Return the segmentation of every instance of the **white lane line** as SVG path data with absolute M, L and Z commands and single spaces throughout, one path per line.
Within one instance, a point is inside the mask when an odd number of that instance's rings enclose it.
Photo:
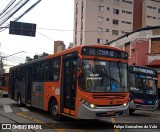
M 28 109 L 24 108 L 19 108 L 24 112 L 30 111 Z
M 10 106 L 8 105 L 4 105 L 3 107 L 5 112 L 7 113 L 12 112 L 13 112 Z

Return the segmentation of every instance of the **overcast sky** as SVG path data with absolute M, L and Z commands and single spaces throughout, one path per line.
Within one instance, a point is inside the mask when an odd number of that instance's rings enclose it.
M 37 24 L 37 28 L 36 37 L 30 37 L 14 35 L 10 35 L 8 29 L 2 32 L 0 32 L 0 41 L 1 45 L 0 49 L 1 53 L 5 54 L 6 55 L 10 55 L 15 53 L 17 52 L 24 51 L 27 53 L 21 53 L 7 58 L 7 62 L 6 60 L 5 63 L 13 63 L 24 62 L 24 60 L 25 56 L 29 56 L 32 57 L 36 54 L 40 54 L 44 52 L 51 54 L 53 53 L 53 47 L 54 41 L 58 40 L 62 40 L 68 46 L 69 42 L 73 42 L 73 32 L 74 12 L 74 0 L 42 0 L 40 3 L 27 14 L 20 19 L 19 22 L 33 23 Z M 61 31 L 53 30 L 52 29 L 64 30 L 66 31 Z

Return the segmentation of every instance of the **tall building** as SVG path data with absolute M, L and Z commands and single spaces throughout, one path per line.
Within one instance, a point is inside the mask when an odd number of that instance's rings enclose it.
M 97 44 L 95 43 L 105 44 L 109 41 L 113 40 L 120 36 L 124 35 L 127 31 L 128 32 L 132 31 L 133 23 L 133 9 L 134 1 L 132 0 L 75 0 L 75 4 L 74 23 L 74 46 L 84 44 Z
M 160 0 L 134 0 L 134 11 L 133 15 L 134 13 L 133 20 L 133 29 L 135 30 L 143 27 L 150 26 L 159 26 L 160 24 Z
M 160 0 L 75 0 L 74 21 L 74 46 L 84 44 L 96 44 L 94 43 L 106 44 L 110 41 L 115 39 L 126 34 L 127 33 L 140 28 L 148 26 L 156 26 L 160 25 Z
M 57 53 L 61 51 L 65 50 L 65 45 L 63 41 L 54 41 L 54 53 Z

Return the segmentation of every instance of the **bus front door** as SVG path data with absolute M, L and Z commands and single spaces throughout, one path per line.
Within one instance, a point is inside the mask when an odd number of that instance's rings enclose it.
M 74 116 L 75 114 L 75 106 L 76 90 L 76 83 L 77 67 L 77 58 L 71 57 L 73 58 L 67 58 L 63 59 L 62 80 L 62 89 L 61 94 L 62 92 L 61 101 L 61 112 L 67 114 Z

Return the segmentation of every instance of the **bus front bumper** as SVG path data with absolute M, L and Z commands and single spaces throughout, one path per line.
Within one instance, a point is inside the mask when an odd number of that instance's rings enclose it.
M 78 112 L 78 119 L 98 119 L 102 118 L 111 117 L 113 116 L 114 117 L 124 116 L 129 115 L 128 107 L 130 105 L 128 104 L 125 106 L 121 105 L 119 106 L 115 106 L 101 107 L 97 107 L 93 109 L 88 107 L 83 104 L 82 103 L 79 107 Z
M 158 99 L 155 103 L 155 105 L 146 105 L 135 103 L 133 102 L 135 101 L 129 101 L 129 109 L 140 110 L 153 111 L 157 110 L 158 106 Z

